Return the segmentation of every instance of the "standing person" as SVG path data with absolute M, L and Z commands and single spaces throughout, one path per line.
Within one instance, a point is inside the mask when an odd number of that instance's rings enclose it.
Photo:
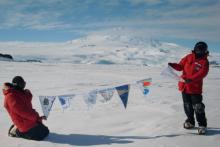
M 12 83 L 5 83 L 3 89 L 3 93 L 5 97 L 4 102 L 4 106 L 6 109 L 13 123 L 8 132 L 8 135 L 12 137 L 19 137 L 27 139 L 36 140 L 42 140 L 49 134 L 49 130 L 48 129 L 42 122 L 42 120 L 46 120 L 46 116 L 39 116 L 38 112 L 37 112 L 32 108 L 32 104 L 31 102 L 32 98 L 32 94 L 31 93 L 28 89 L 24 89 L 26 85 L 26 83 L 22 77 L 21 76 L 17 76 L 13 78 Z
M 181 60 L 179 63 L 168 63 L 168 65 L 178 71 L 182 71 L 182 73 L 181 77 L 183 80 L 178 83 L 179 89 L 182 93 L 182 96 L 184 108 L 185 113 L 187 117 L 183 125 L 185 129 L 190 129 L 195 127 L 195 123 L 194 114 L 195 113 L 197 121 L 199 126 L 198 129 L 198 133 L 201 134 L 205 134 L 207 125 L 207 121 L 205 113 L 205 106 L 203 102 L 202 103 L 203 98 L 202 93 L 203 84 L 203 80 L 206 76 L 208 74 L 209 68 L 209 62 L 207 58 L 209 54 L 208 47 L 206 43 L 204 42 L 197 42 L 194 47 L 194 50 L 183 58 Z

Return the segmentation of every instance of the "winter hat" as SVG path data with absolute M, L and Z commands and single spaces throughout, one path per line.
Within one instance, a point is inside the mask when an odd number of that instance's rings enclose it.
M 208 55 L 209 51 L 208 53 L 208 45 L 204 42 L 200 41 L 202 42 L 198 42 L 195 44 L 193 52 L 197 55 L 204 56 L 204 55 Z
M 20 76 L 15 76 L 12 81 L 12 84 L 15 88 L 20 89 L 24 89 L 26 85 L 26 83 L 22 77 Z

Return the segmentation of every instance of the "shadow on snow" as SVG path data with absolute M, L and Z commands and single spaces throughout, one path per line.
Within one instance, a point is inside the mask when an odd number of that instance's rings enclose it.
M 206 135 L 209 136 L 220 135 L 220 128 L 215 128 L 209 127 L 211 128 L 208 127 Z
M 136 136 L 115 136 L 97 135 L 92 135 L 74 134 L 67 134 L 69 135 L 64 134 L 50 133 L 50 134 L 46 140 L 44 140 L 50 142 L 54 143 L 65 144 L 81 146 L 85 146 L 100 145 L 104 145 L 109 144 L 107 145 L 114 144 L 125 144 L 132 143 L 135 141 L 133 140 L 148 139 L 154 139 L 164 137 L 172 137 L 181 136 L 179 135 L 164 135 L 152 137 Z
M 209 136 L 220 135 L 220 128 L 218 128 L 208 127 L 206 132 L 205 136 Z M 190 133 L 188 133 L 186 134 L 198 135 L 197 129 L 199 128 L 197 127 L 193 128 L 195 129 L 191 129 L 196 132 L 191 133 L 193 132 Z M 190 130 L 189 129 L 189 131 L 190 131 Z
M 189 134 L 198 134 L 196 133 L 177 134 L 160 135 L 151 137 L 143 136 L 116 136 L 98 135 L 93 135 L 75 134 L 60 134 L 54 133 L 52 132 L 46 139 L 45 141 L 52 142 L 52 143 L 65 144 L 81 146 L 103 145 L 118 144 L 125 144 L 132 143 L 136 140 L 155 139 L 166 137 L 169 138 L 176 137 Z M 220 135 L 220 128 L 208 128 L 208 130 L 206 136 L 209 136 Z

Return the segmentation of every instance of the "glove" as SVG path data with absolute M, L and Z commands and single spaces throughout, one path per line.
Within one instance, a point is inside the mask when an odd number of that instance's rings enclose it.
M 172 67 L 176 66 L 175 65 L 175 63 L 170 63 L 169 61 L 168 65 Z
M 42 119 L 40 120 L 47 120 L 47 118 L 48 117 L 44 116 L 39 117 Z
M 12 84 L 10 83 L 4 83 L 3 88 L 3 90 L 7 90 L 12 87 Z
M 42 123 L 42 120 L 47 120 L 46 116 L 40 116 L 37 121 L 37 122 Z
M 187 84 L 193 81 L 190 79 L 185 79 L 185 83 Z

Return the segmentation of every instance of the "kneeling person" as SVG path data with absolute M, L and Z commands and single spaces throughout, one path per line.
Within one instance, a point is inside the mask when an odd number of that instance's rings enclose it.
M 26 83 L 22 77 L 21 76 L 17 76 L 13 78 L 12 83 L 5 83 L 3 89 L 3 93 L 5 97 L 4 102 L 4 106 L 6 109 L 13 123 L 8 132 L 8 135 L 12 137 L 19 137 L 27 139 L 36 140 L 43 140 L 49 134 L 49 130 L 42 122 L 42 120 L 46 120 L 46 116 L 39 116 L 38 112 L 35 111 L 32 106 L 31 99 L 32 101 L 32 96 L 31 92 L 27 89 L 24 89 L 26 85 Z

